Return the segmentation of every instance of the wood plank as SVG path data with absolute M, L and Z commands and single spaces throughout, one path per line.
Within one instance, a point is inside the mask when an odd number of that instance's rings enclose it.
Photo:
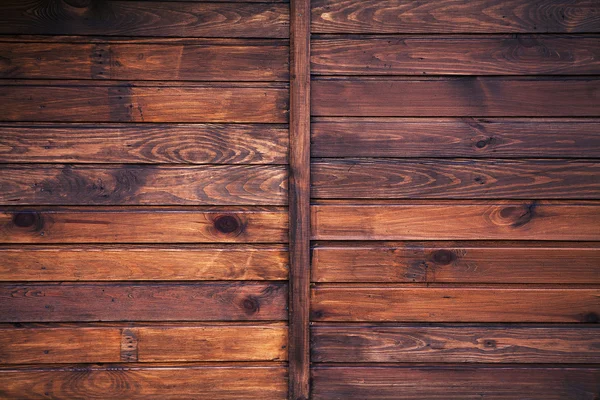
M 82 321 L 193 321 L 270 320 L 287 320 L 287 285 L 280 283 L 255 283 L 239 282 L 230 283 L 128 284 L 6 284 L 0 286 L 0 322 L 59 322 Z
M 557 326 L 548 327 L 494 326 L 475 327 L 469 326 L 364 326 L 325 326 L 319 325 L 312 328 L 312 358 L 314 362 L 355 362 L 466 363 L 596 363 L 600 357 L 600 331 L 596 328 L 577 328 Z
M 25 85 L 8 84 L 0 87 L 3 94 L 3 113 L 0 117 L 2 121 L 94 122 L 210 122 L 283 123 L 287 122 L 288 97 L 287 89 L 272 87 L 233 87 L 216 84 L 200 86 L 142 86 L 129 83 L 111 83 L 107 85 L 99 85 L 92 83 L 76 83 L 72 84 L 52 83 L 41 84 L 21 82 Z
M 417 282 L 440 283 L 534 283 L 578 284 L 600 284 L 600 246 L 595 243 L 561 243 L 535 244 L 498 242 L 494 243 L 462 242 L 396 242 L 377 244 L 323 244 L 314 248 L 312 254 L 312 281 L 317 282 Z
M 251 246 L 235 245 L 222 245 L 218 247 L 207 245 L 160 245 L 156 246 L 140 245 L 99 245 L 41 246 L 32 245 L 28 246 L 0 246 L 0 281 L 110 281 L 123 280 L 127 281 L 146 280 L 288 280 L 288 252 L 283 246 L 264 245 Z
M 150 208 L 115 208 L 103 207 L 99 209 L 72 208 L 3 209 L 0 215 L 0 243 L 209 243 L 220 242 L 243 243 L 283 243 L 288 241 L 288 218 L 286 210 L 282 208 L 230 208 L 210 209 L 198 208 L 172 209 Z
M 452 0 L 435 0 L 424 2 L 405 0 L 312 0 L 312 33 L 319 33 L 549 33 L 600 32 L 600 7 L 595 0 L 542 0 L 533 2 L 526 0 L 478 0 L 458 3 Z
M 104 2 L 100 5 L 90 2 L 69 3 L 65 2 L 48 2 L 41 0 L 29 0 L 25 1 L 7 0 L 0 3 L 0 34 L 76 35 L 140 36 L 187 37 L 249 37 L 282 38 L 288 37 L 289 23 L 288 5 L 263 3 L 257 4 L 172 1 L 166 2 L 127 1 L 113 0 Z
M 600 195 L 600 164 L 595 161 L 575 160 L 540 160 L 532 159 L 510 160 L 484 160 L 462 159 L 447 160 L 431 159 L 408 160 L 398 159 L 345 159 L 339 160 L 313 161 L 312 166 L 311 193 L 312 198 L 385 199 L 524 199 L 533 198 L 556 199 L 598 199 Z
M 600 73 L 600 39 L 597 35 L 575 36 L 531 35 L 515 35 L 471 36 L 385 36 L 350 38 L 324 37 L 313 40 L 311 55 L 311 72 L 316 75 L 521 75 L 583 75 Z
M 595 78 L 545 78 L 466 77 L 462 78 L 407 79 L 357 78 L 346 79 L 312 80 L 312 115 L 317 116 L 336 116 L 385 117 L 404 116 L 427 117 L 482 116 L 522 116 L 543 117 L 598 116 L 600 107 L 600 80 Z
M 213 43 L 198 40 L 199 44 L 187 43 L 183 44 L 169 43 L 146 44 L 109 42 L 101 43 L 52 43 L 44 42 L 12 43 L 6 42 L 0 43 L 0 78 L 39 79 L 96 79 L 169 81 L 174 80 L 197 81 L 286 81 L 288 77 L 288 44 L 275 41 L 263 43 L 252 40 L 240 41 L 236 44 L 221 44 L 219 40 L 213 40 Z
M 312 143 L 311 152 L 313 157 L 444 157 L 497 158 L 536 157 L 553 158 L 600 158 L 600 121 L 595 119 L 480 119 L 474 118 L 452 119 L 420 119 L 400 118 L 377 120 L 363 119 L 319 120 L 312 123 Z
M 474 400 L 483 398 L 493 400 L 513 400 L 518 399 L 541 400 L 588 399 L 596 398 L 599 392 L 600 372 L 599 368 L 555 367 L 524 368 L 520 367 L 501 367 L 487 368 L 479 367 L 381 367 L 377 368 L 363 367 L 323 367 L 315 368 L 312 373 L 314 385 L 311 400 L 340 399 L 387 400 L 396 399 L 419 400 L 423 399 L 454 400 Z
M 0 376 L 0 396 L 7 398 L 23 398 L 38 399 L 50 397 L 55 399 L 91 398 L 98 397 L 102 398 L 139 400 L 154 399 L 173 399 L 208 398 L 216 400 L 231 400 L 235 399 L 262 400 L 266 398 L 284 400 L 287 394 L 287 369 L 280 366 L 201 366 L 175 367 L 169 366 L 157 367 L 108 366 L 94 366 L 46 369 L 38 368 L 3 370 Z
M 285 126 L 231 124 L 69 124 L 35 124 L 5 123 L 0 125 L 0 163 L 129 163 L 146 164 L 150 163 L 219 164 L 287 164 L 288 132 Z
M 0 204 L 9 205 L 262 205 L 287 205 L 287 168 L 283 166 L 251 166 L 247 165 L 225 166 L 166 166 L 162 167 L 130 165 L 111 166 L 51 165 L 3 165 L 2 170 Z
M 600 236 L 600 214 L 596 205 L 588 204 L 579 205 L 575 203 L 521 202 L 498 201 L 493 203 L 456 204 L 452 205 L 440 203 L 405 205 L 316 205 L 311 208 L 312 218 L 311 223 L 313 240 L 513 240 L 597 240 Z
M 437 322 L 571 322 L 598 322 L 600 318 L 600 289 L 518 288 L 476 287 L 404 287 L 362 286 L 337 284 L 328 286 L 316 286 L 311 291 L 311 318 L 316 321 Z

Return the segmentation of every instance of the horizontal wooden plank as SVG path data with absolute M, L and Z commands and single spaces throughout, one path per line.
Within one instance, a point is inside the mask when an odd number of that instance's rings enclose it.
M 541 400 L 592 399 L 599 394 L 600 368 L 552 367 L 525 368 L 511 367 L 497 367 L 493 368 L 473 367 L 445 367 L 441 368 L 425 367 L 320 367 L 312 370 L 313 391 L 311 399 L 342 399 L 385 400 L 400 399 L 419 400 L 423 399 L 464 400 L 486 399 L 493 400 L 513 400 L 518 399 Z
M 48 2 L 41 0 L 29 0 L 25 1 L 7 0 L 0 3 L 0 34 L 78 35 L 138 36 L 189 37 L 250 37 L 283 38 L 289 37 L 289 6 L 285 4 L 271 4 L 267 3 L 253 4 L 173 1 L 165 2 L 128 1 L 114 0 L 104 2 L 100 5 L 90 2 L 69 3 L 65 2 Z
M 191 321 L 204 320 L 208 321 L 255 320 L 287 320 L 287 286 L 283 283 L 239 283 L 213 283 L 145 284 L 10 284 L 0 285 L 0 322 L 59 322 L 82 321 Z
M 464 78 L 408 79 L 371 79 L 365 78 L 313 80 L 311 87 L 312 106 L 311 111 L 314 116 L 357 116 L 390 117 L 399 116 L 434 117 L 475 116 L 524 116 L 541 117 L 598 116 L 600 105 L 600 80 L 595 78 L 552 78 L 526 79 L 499 77 L 462 77 Z
M 29 165 L 4 165 L 2 169 L 0 203 L 6 205 L 261 205 L 287 205 L 287 168 L 283 166 L 252 166 L 248 165 L 224 166 L 149 166 L 127 165 L 114 166 L 48 165 Z
M 108 208 L 104 207 L 100 209 L 66 208 L 5 209 L 0 214 L 0 243 L 209 243 L 214 242 L 253 243 L 268 242 L 275 243 L 288 241 L 288 217 L 285 209 L 236 208 L 206 209 Z
M 198 44 L 189 43 L 182 44 L 110 43 L 34 43 L 4 42 L 0 43 L 0 78 L 42 79 L 93 79 L 144 80 L 227 81 L 287 81 L 289 73 L 288 45 L 274 41 L 270 44 L 256 44 L 251 40 L 241 41 L 236 45 L 228 44 L 224 45 L 215 39 L 212 44 L 203 41 Z
M 408 160 L 400 159 L 346 159 L 338 160 L 314 161 L 311 165 L 311 194 L 312 198 L 385 199 L 405 199 L 418 198 L 441 199 L 525 199 L 532 198 L 555 199 L 598 199 L 600 195 L 600 163 L 595 161 L 573 160 L 537 160 L 533 159 L 511 160 L 484 160 L 462 159 L 447 160 L 431 159 Z M 21 182 L 28 182 L 22 178 Z
M 600 214 L 596 205 L 588 204 L 563 203 L 498 201 L 494 203 L 452 204 L 439 203 L 406 205 L 312 205 L 311 214 L 312 220 L 311 227 L 313 240 L 513 240 L 598 240 L 600 236 Z
M 313 282 L 417 282 L 440 283 L 544 283 L 571 284 L 600 284 L 600 245 L 580 243 L 572 244 L 554 243 L 542 244 L 512 243 L 498 242 L 494 243 L 452 242 L 396 242 L 372 244 L 324 244 L 313 248 L 311 269 Z
M 600 32 L 600 7 L 595 0 L 544 0 L 532 2 L 527 0 L 480 0 L 458 3 L 452 0 L 436 0 L 419 3 L 407 0 L 312 0 L 312 33 L 553 33 Z
M 349 363 L 364 362 L 465 363 L 596 363 L 600 358 L 600 331 L 595 328 L 574 328 L 558 326 L 546 327 L 493 326 L 475 327 L 458 325 L 454 326 L 358 326 L 325 326 L 319 325 L 312 328 L 312 353 L 311 360 L 315 362 L 345 362 Z
M 474 287 L 404 287 L 362 286 L 337 284 L 326 286 L 315 286 L 311 292 L 311 318 L 316 321 L 441 322 L 598 322 L 600 318 L 600 289 L 516 288 Z
M 237 87 L 213 85 L 197 86 L 142 86 L 126 83 L 99 85 L 92 83 L 66 84 L 56 83 L 15 85 L 11 83 L 0 87 L 3 94 L 3 112 L 0 117 L 1 121 L 94 122 L 216 122 L 283 123 L 287 122 L 288 105 L 288 90 L 284 88 L 268 87 Z
M 379 120 L 365 119 L 317 120 L 311 124 L 311 152 L 313 157 L 446 157 L 497 158 L 536 157 L 553 158 L 600 158 L 600 121 L 593 119 L 483 119 L 468 118 L 460 119 L 420 119 L 400 118 Z
M 311 73 L 318 75 L 421 75 L 425 74 L 438 75 L 575 75 L 600 74 L 600 37 L 596 36 L 511 35 L 477 36 L 386 36 L 350 38 L 316 38 L 311 44 Z
M 287 249 L 281 246 L 267 245 L 246 246 L 240 245 L 222 245 L 218 247 L 207 245 L 165 245 L 153 246 L 143 245 L 131 246 L 99 245 L 41 246 L 32 245 L 28 246 L 0 246 L 0 281 L 91 281 L 178 280 L 286 280 L 288 276 L 288 258 Z
M 262 400 L 266 398 L 284 400 L 287 396 L 287 369 L 281 366 L 265 367 L 244 366 L 160 367 L 129 367 L 121 365 L 115 366 L 108 365 L 97 367 L 86 366 L 84 370 L 80 367 L 43 369 L 37 368 L 5 370 L 0 374 L 0 396 L 7 398 L 21 398 L 38 399 L 50 397 L 56 399 L 91 398 L 132 399 L 142 400 L 206 398 L 217 400 L 249 399 Z

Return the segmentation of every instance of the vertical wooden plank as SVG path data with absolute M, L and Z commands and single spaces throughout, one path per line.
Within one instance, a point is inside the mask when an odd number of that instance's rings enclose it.
M 290 123 L 290 137 L 289 214 L 290 249 L 289 348 L 289 400 L 306 400 L 309 396 L 309 344 L 310 252 L 310 76 L 310 0 L 291 0 L 290 23 Z

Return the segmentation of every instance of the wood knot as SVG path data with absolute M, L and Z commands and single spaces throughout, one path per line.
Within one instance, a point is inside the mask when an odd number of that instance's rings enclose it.
M 63 0 L 66 4 L 72 7 L 77 8 L 88 8 L 91 4 L 91 0 Z
M 443 250 L 438 250 L 433 253 L 432 252 L 431 260 L 435 263 L 439 265 L 447 265 L 456 261 L 457 257 L 455 253 L 449 250 L 441 249 Z
M 245 299 L 244 299 L 242 303 L 242 306 L 246 314 L 253 314 L 258 312 L 260 308 L 260 305 L 259 300 L 254 297 L 249 297 Z
M 583 322 L 588 323 L 596 323 L 600 322 L 600 316 L 596 313 L 592 312 L 584 315 Z
M 312 312 L 314 318 L 316 319 L 320 319 L 324 317 L 324 312 L 319 310 Z
M 222 215 L 215 218 L 213 222 L 215 229 L 222 233 L 230 234 L 239 230 L 241 225 L 239 220 L 235 217 L 231 215 Z
M 500 217 L 506 220 L 511 221 L 510 224 L 513 228 L 517 228 L 527 224 L 534 218 L 536 209 L 536 204 L 534 201 L 532 204 L 519 206 L 510 206 L 503 208 L 500 212 Z
M 43 217 L 39 213 L 35 212 L 28 211 L 18 212 L 13 215 L 12 223 L 13 221 L 14 226 L 21 228 L 34 228 L 34 230 L 41 230 L 44 224 Z
M 496 348 L 497 346 L 497 342 L 494 340 L 485 340 L 484 343 L 484 347 L 487 348 Z

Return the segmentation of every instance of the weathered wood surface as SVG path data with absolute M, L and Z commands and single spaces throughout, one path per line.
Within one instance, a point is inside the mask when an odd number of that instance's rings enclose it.
M 436 0 L 424 2 L 416 2 L 408 0 L 312 0 L 312 33 L 510 33 L 584 33 L 600 31 L 600 5 L 594 0 L 542 0 L 538 1 L 520 0 L 479 0 L 464 2 L 458 2 L 451 0 Z
M 596 35 L 574 36 L 534 35 L 505 35 L 499 36 L 471 35 L 467 36 L 382 36 L 353 38 L 323 37 L 313 39 L 311 55 L 311 73 L 318 75 L 520 75 L 577 75 L 600 74 L 600 37 Z
M 78 284 L 6 284 L 0 286 L 0 322 L 59 322 L 82 321 L 183 321 L 287 320 L 287 285 L 279 282 L 265 283 L 240 282 L 234 283 L 216 283 L 212 283 L 144 284 L 112 283 Z
M 345 245 L 330 243 L 319 244 L 313 248 L 311 270 L 313 282 L 417 282 L 440 283 L 545 283 L 568 284 L 600 284 L 600 246 L 596 243 L 540 243 L 528 244 L 520 242 L 449 242 L 392 242 L 373 244 L 350 243 Z
M 313 79 L 311 92 L 312 104 L 311 108 L 313 116 L 335 116 L 392 117 L 396 116 L 419 117 L 489 116 L 494 117 L 508 116 L 519 117 L 525 116 L 540 117 L 598 116 L 600 105 L 600 80 L 593 77 L 567 79 L 563 78 L 465 77 L 455 78 L 398 78 L 394 79 L 372 78 Z
M 0 214 L 0 243 L 196 243 L 230 242 L 235 243 L 284 243 L 288 241 L 288 217 L 285 208 L 182 208 L 160 208 L 104 207 L 95 209 L 70 207 L 72 208 L 40 208 L 20 209 L 4 208 Z
M 357 326 L 319 325 L 312 328 L 312 361 L 317 362 L 355 363 L 360 362 L 389 363 L 393 362 L 406 363 L 597 363 L 600 356 L 600 331 L 596 328 L 565 327 L 558 325 L 550 327 L 494 326 L 466 326 L 462 325 L 448 326 Z

